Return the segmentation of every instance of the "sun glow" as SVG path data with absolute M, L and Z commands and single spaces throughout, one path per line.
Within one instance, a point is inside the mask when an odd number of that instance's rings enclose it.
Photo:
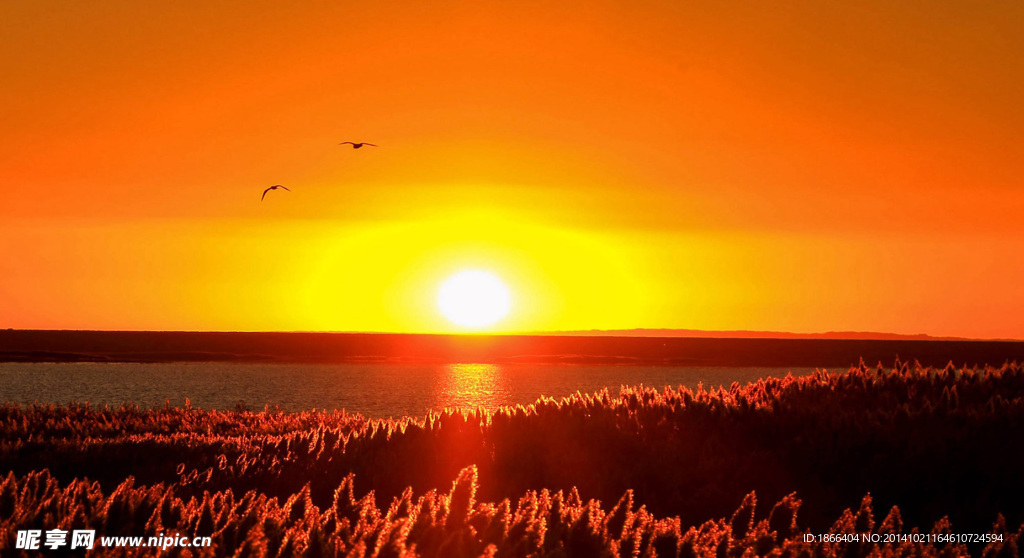
M 477 270 L 466 270 L 449 277 L 442 285 L 439 292 L 438 305 L 443 315 L 454 324 L 464 327 L 477 328 L 492 325 L 506 316 L 511 308 L 511 297 L 509 291 L 499 278 L 489 272 Z

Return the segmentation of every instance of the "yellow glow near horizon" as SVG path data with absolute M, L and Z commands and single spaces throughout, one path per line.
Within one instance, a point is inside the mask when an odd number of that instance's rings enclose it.
M 495 208 L 477 208 L 471 212 L 409 217 L 401 221 L 354 225 L 322 230 L 315 241 L 307 239 L 308 259 L 318 262 L 289 290 L 274 290 L 269 296 L 287 296 L 298 301 L 281 305 L 289 311 L 278 317 L 311 324 L 320 330 L 346 331 L 355 330 L 444 333 L 466 331 L 466 326 L 438 311 L 438 286 L 462 270 L 486 270 L 500 279 L 514 299 L 514 310 L 497 323 L 477 326 L 474 330 L 497 332 L 582 328 L 591 323 L 628 326 L 639 322 L 635 317 L 643 310 L 644 298 L 640 283 L 645 267 L 634 263 L 622 242 L 606 234 L 577 232 L 532 221 L 516 219 Z M 277 251 L 279 247 L 263 245 L 260 251 Z M 305 235 L 290 232 L 277 235 L 282 238 Z M 613 291 L 617 296 L 595 305 Z M 303 256 L 292 251 L 295 260 Z
M 448 320 L 460 326 L 470 328 L 478 328 L 495 324 L 507 315 L 511 307 L 511 297 L 507 287 L 492 273 L 479 270 L 466 270 L 453 275 L 442 284 L 438 298 L 438 307 Z

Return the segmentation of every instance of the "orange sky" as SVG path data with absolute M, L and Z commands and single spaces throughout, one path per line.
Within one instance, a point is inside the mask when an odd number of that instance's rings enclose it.
M 436 308 L 436 292 L 443 279 L 464 268 L 486 269 L 502 278 L 512 292 L 512 312 L 494 331 L 633 328 L 755 329 L 797 331 L 864 330 L 978 337 L 1024 337 L 1024 23 L 1024 4 L 1017 2 L 720 3 L 716 2 L 59 2 L 18 0 L 0 5 L 0 326 L 20 328 L 410 331 L 459 331 Z M 293 188 L 260 202 L 259 194 L 272 183 Z M 335 145 L 345 139 L 380 143 L 358 151 Z

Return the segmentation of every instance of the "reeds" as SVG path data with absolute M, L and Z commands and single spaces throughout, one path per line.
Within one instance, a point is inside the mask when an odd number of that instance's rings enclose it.
M 214 537 L 214 555 L 427 556 L 740 556 L 752 555 L 899 556 L 1017 555 L 1020 525 L 1024 517 L 1024 371 L 1021 367 L 929 369 L 903 364 L 893 369 L 861 366 L 841 374 L 763 379 L 750 385 L 711 390 L 622 388 L 616 397 L 606 391 L 493 411 L 448 409 L 417 419 L 375 421 L 341 413 L 222 412 L 172 409 L 0 406 L 0 471 L 12 471 L 0 487 L 0 544 L 8 554 L 17 529 L 94 528 L 103 533 L 137 536 L 174 532 Z M 1001 533 L 1003 541 L 967 547 L 958 543 L 804 543 L 804 532 L 915 533 L 904 525 L 933 526 L 930 532 Z M 874 521 L 873 509 L 889 510 L 883 521 Z M 775 505 L 758 510 L 754 495 Z

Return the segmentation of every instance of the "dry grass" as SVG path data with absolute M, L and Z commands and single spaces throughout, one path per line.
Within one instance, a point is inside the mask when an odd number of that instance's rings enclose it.
M 419 420 L 375 421 L 340 413 L 219 412 L 172 408 L 0 407 L 0 471 L 12 471 L 0 488 L 0 544 L 9 555 L 17 529 L 96 528 L 98 533 L 146 536 L 175 532 L 214 537 L 214 555 L 421 556 L 706 556 L 788 555 L 855 556 L 978 555 L 1015 556 L 1024 518 L 1024 370 L 1016 364 L 984 369 L 927 369 L 903 364 L 892 370 L 862 367 L 844 373 L 766 380 L 722 390 L 623 388 L 617 397 L 606 391 L 491 412 L 446 410 Z M 967 547 L 949 544 L 827 544 L 802 542 L 802 532 L 917 532 L 905 525 L 925 526 L 925 532 L 999 532 L 1004 542 Z M 773 505 L 756 511 L 754 494 Z M 888 514 L 876 522 L 873 507 Z

